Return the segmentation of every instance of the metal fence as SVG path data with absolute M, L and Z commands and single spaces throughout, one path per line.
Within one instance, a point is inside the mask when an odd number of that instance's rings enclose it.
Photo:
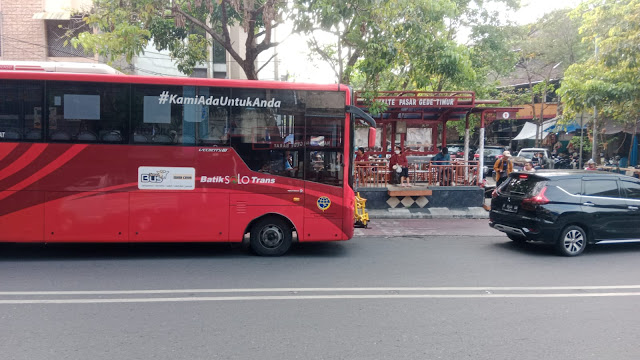
M 435 186 L 471 186 L 478 185 L 478 161 L 453 160 L 449 162 L 437 161 L 414 161 L 409 163 L 409 175 L 411 183 L 416 185 Z M 388 160 L 384 159 L 379 160 L 361 161 L 355 163 L 355 187 L 386 187 L 390 184 L 397 183 L 395 171 L 390 170 Z

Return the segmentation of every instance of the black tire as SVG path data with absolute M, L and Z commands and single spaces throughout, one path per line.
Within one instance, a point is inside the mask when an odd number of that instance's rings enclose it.
M 587 234 L 585 230 L 579 226 L 571 225 L 564 228 L 560 235 L 556 245 L 558 251 L 561 255 L 566 256 L 578 256 L 583 252 L 587 245 L 588 239 Z
M 260 220 L 253 225 L 250 232 L 250 246 L 254 253 L 261 256 L 280 256 L 286 253 L 292 245 L 292 229 L 284 220 L 273 217 L 268 217 Z
M 512 240 L 513 242 L 521 244 L 526 242 L 526 238 L 521 236 L 511 234 L 507 234 L 508 238 Z

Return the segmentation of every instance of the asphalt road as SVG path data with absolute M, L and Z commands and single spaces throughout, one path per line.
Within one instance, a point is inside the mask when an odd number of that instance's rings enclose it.
M 576 258 L 558 257 L 547 246 L 518 246 L 494 230 L 478 227 L 474 220 L 445 221 L 418 221 L 394 223 L 408 231 L 394 235 L 381 234 L 386 228 L 382 226 L 349 242 L 297 245 L 289 255 L 278 258 L 263 258 L 249 255 L 242 249 L 225 245 L 0 245 L 0 359 L 383 359 L 637 359 L 640 355 L 639 332 L 640 316 L 636 311 L 640 290 L 638 281 L 640 245 L 600 246 Z M 408 227 L 421 227 L 427 235 L 412 235 Z

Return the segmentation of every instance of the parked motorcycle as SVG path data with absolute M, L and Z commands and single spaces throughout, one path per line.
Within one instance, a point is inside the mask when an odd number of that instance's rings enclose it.
M 572 163 L 572 159 L 569 157 L 554 157 L 553 160 L 553 168 L 556 169 L 570 169 L 574 168 Z

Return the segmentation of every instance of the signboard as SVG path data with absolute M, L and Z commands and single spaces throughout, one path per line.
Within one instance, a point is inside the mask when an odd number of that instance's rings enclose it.
M 373 100 L 384 103 L 391 107 L 416 108 L 421 108 L 430 107 L 437 108 L 458 106 L 458 98 L 454 97 L 378 97 Z

